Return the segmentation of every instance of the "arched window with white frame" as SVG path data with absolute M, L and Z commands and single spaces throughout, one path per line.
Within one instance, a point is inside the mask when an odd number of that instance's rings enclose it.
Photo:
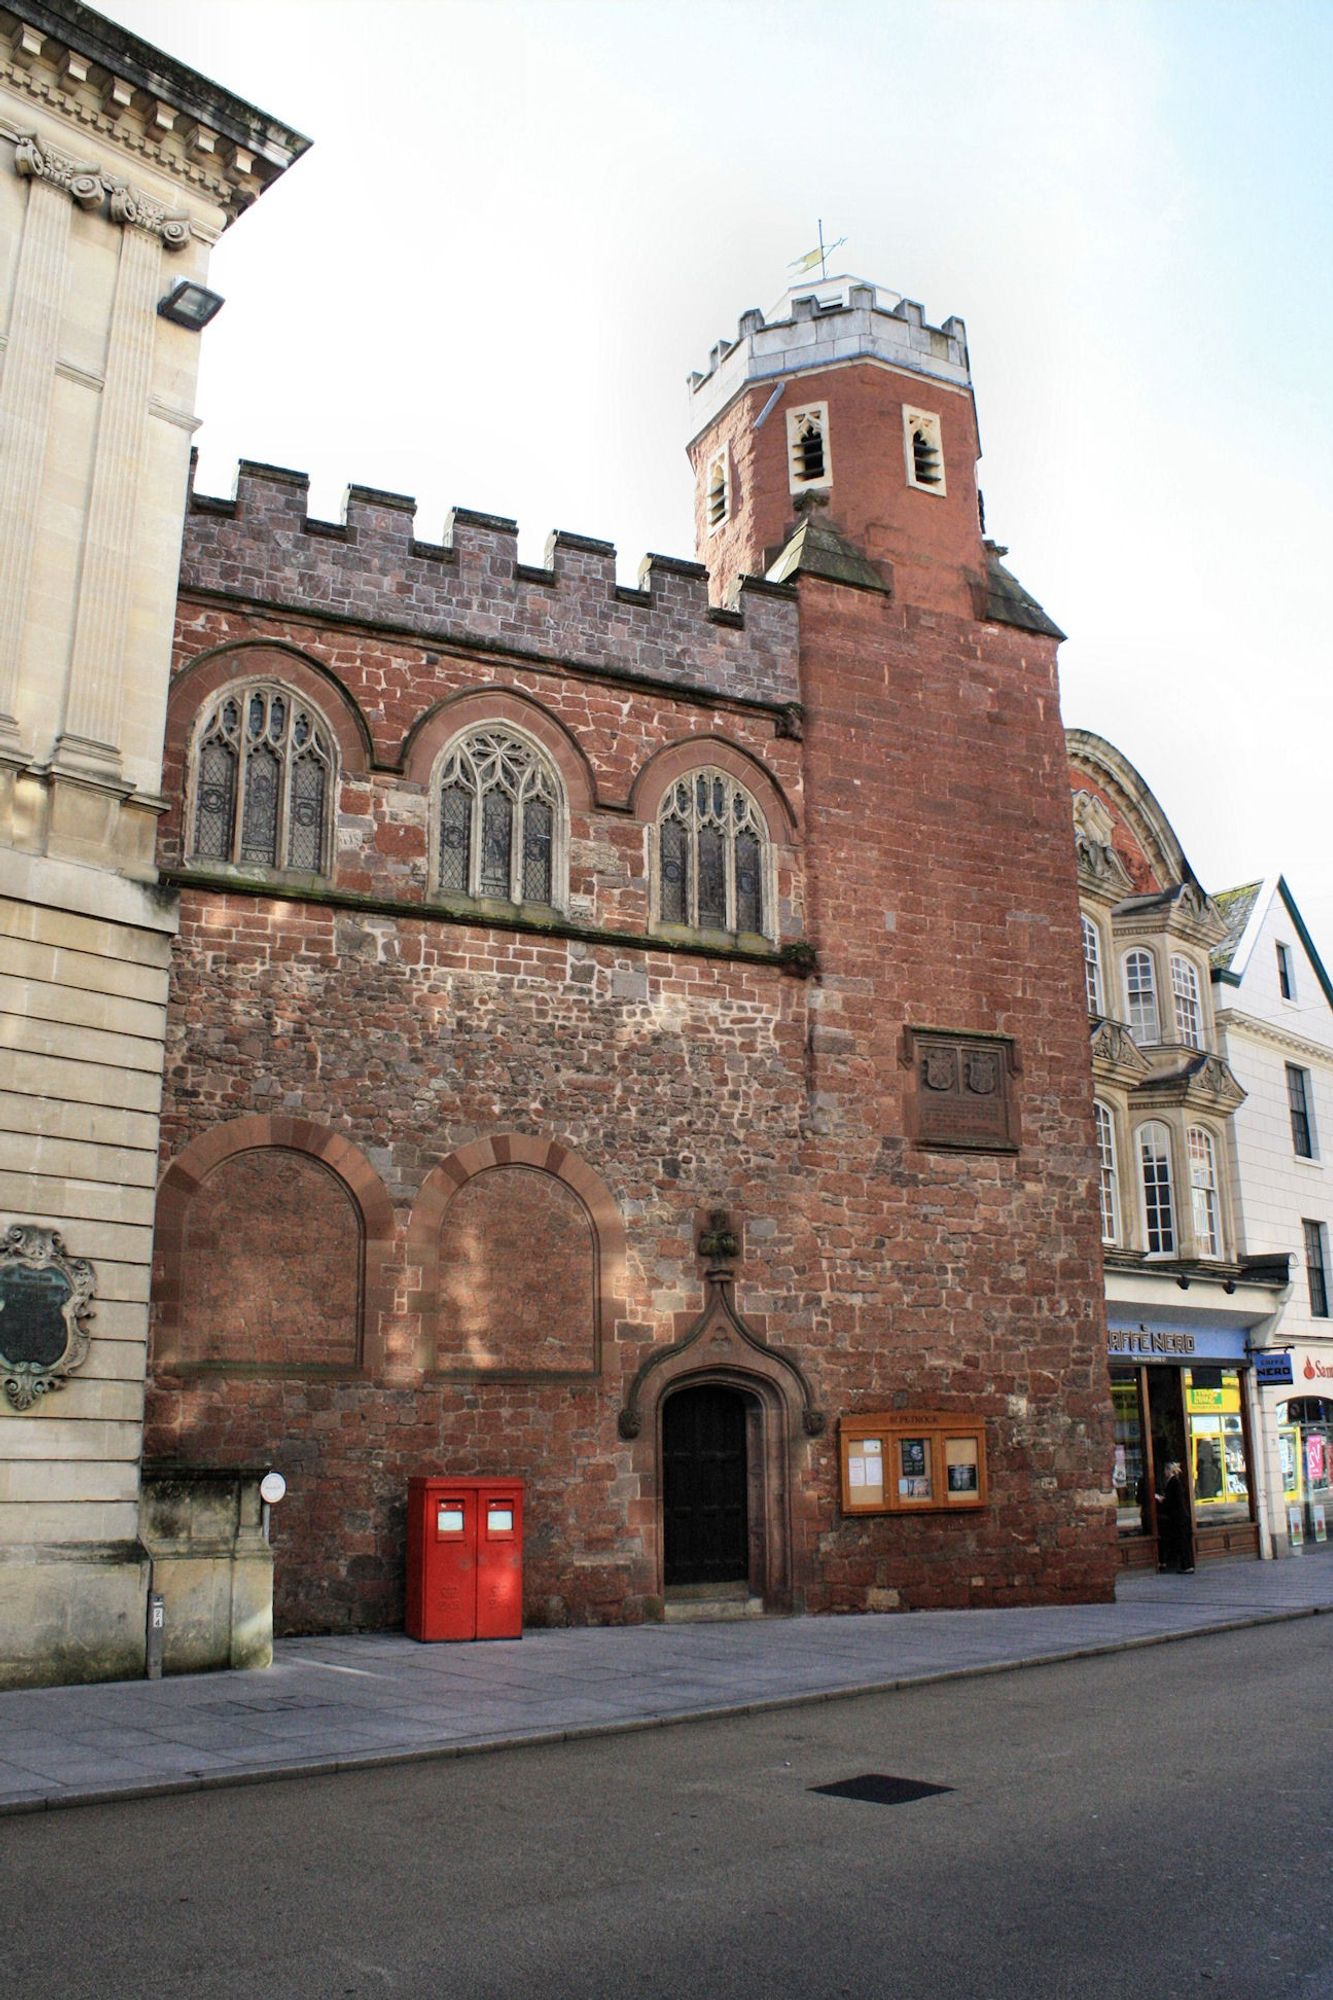
M 555 767 L 536 744 L 509 727 L 498 725 L 474 728 L 448 746 L 438 766 L 433 790 L 437 815 L 435 885 L 439 893 L 516 904 L 558 905 L 562 899 L 562 861 L 565 843 L 565 802 Z
M 669 788 L 659 811 L 656 833 L 657 913 L 659 922 L 727 933 L 773 935 L 768 832 L 762 815 L 750 794 L 729 774 L 709 767 L 681 777 Z
M 1152 1121 L 1140 1126 L 1136 1134 L 1144 1217 L 1145 1247 L 1150 1255 L 1174 1255 L 1176 1247 L 1170 1140 L 1169 1127 L 1159 1121 Z
M 1197 969 L 1189 959 L 1181 955 L 1173 955 L 1170 960 L 1174 1016 L 1177 1038 L 1188 1047 L 1200 1049 L 1204 1046 L 1202 1007 Z
M 189 859 L 317 874 L 328 872 L 336 765 L 332 732 L 318 711 L 283 685 L 266 681 L 248 683 L 225 692 L 207 713 L 195 736 L 192 760 L 193 803 Z
M 1127 954 L 1124 963 L 1128 1023 L 1135 1041 L 1144 1047 L 1161 1041 L 1160 1013 L 1158 1003 L 1154 960 L 1150 951 L 1136 948 Z
M 1201 1257 L 1214 1258 L 1221 1256 L 1221 1240 L 1215 1142 L 1210 1132 L 1202 1126 L 1190 1126 L 1187 1132 L 1187 1141 L 1195 1254 Z
M 1087 1003 L 1089 1013 L 1099 1017 L 1105 1013 L 1100 935 L 1096 924 L 1084 913 L 1081 917 Z
M 1101 1230 L 1103 1243 L 1116 1244 L 1120 1237 L 1120 1217 L 1118 1171 L 1114 1119 L 1109 1107 L 1099 1101 L 1094 1101 L 1094 1113 L 1099 1163 Z

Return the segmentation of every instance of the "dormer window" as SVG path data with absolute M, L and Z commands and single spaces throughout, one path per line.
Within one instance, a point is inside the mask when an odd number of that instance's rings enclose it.
M 940 420 L 937 414 L 906 407 L 903 412 L 906 473 L 909 486 L 943 495 L 946 491 Z
M 710 533 L 722 527 L 730 517 L 730 491 L 729 456 L 724 448 L 709 461 L 706 478 L 706 503 L 707 525 Z
M 831 484 L 831 464 L 828 436 L 827 405 L 821 403 L 792 411 L 787 415 L 790 489 L 795 492 L 814 487 L 823 487 Z

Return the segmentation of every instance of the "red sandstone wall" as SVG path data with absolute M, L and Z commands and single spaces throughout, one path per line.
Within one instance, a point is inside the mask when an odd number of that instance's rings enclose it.
M 714 597 L 721 602 L 739 575 L 762 576 L 797 522 L 797 497 L 790 491 L 786 412 L 812 403 L 826 403 L 832 484 L 800 495 L 801 502 L 826 510 L 828 521 L 873 559 L 890 567 L 899 598 L 969 619 L 985 567 L 978 516 L 976 465 L 980 450 L 971 394 L 871 362 L 823 370 L 793 381 L 759 430 L 754 425 L 768 398 L 768 384 L 749 389 L 706 431 L 690 452 L 696 475 L 696 549 L 709 571 Z M 903 407 L 926 410 L 939 416 L 946 477 L 944 493 L 923 492 L 907 483 L 903 444 Z M 732 466 L 732 512 L 727 526 L 709 534 L 706 517 L 706 463 L 725 444 Z
M 804 580 L 800 586 L 806 742 L 783 736 L 771 707 L 587 682 L 566 667 L 480 660 L 356 626 L 223 604 L 182 603 L 179 663 L 240 638 L 296 645 L 273 665 L 332 708 L 330 675 L 348 688 L 339 887 L 419 903 L 425 887 L 425 803 L 408 740 L 433 703 L 470 685 L 536 701 L 567 737 L 577 895 L 603 938 L 576 939 L 187 888 L 169 1015 L 163 1160 L 175 1162 L 231 1120 L 271 1109 L 275 1130 L 337 1134 L 387 1196 L 359 1370 L 305 1377 L 185 1371 L 159 1341 L 150 1396 L 149 1452 L 226 1462 L 271 1457 L 291 1480 L 276 1526 L 278 1621 L 287 1630 L 374 1626 L 401 1616 L 402 1502 L 412 1472 L 517 1470 L 530 1482 L 527 1614 L 532 1621 L 645 1616 L 659 1586 L 655 1435 L 621 1441 L 615 1419 L 639 1363 L 685 1331 L 702 1304 L 699 1211 L 727 1206 L 744 1226 L 736 1301 L 767 1338 L 797 1355 L 827 1413 L 933 1404 L 988 1419 L 991 1505 L 983 1515 L 843 1522 L 836 1503 L 836 1431 L 791 1440 L 793 1601 L 812 1610 L 1090 1598 L 1110 1593 L 1109 1431 L 1086 1040 L 1065 765 L 1050 641 Z M 559 1142 L 598 1176 L 628 1243 L 612 1283 L 599 1270 L 598 1376 L 553 1381 L 544 1332 L 507 1334 L 502 1368 L 446 1380 L 432 1336 L 454 1277 L 428 1292 L 419 1218 L 428 1208 L 437 1260 L 456 1271 L 455 1218 L 429 1194 L 444 1163 L 472 1142 L 508 1132 Z M 818 946 L 821 977 L 807 985 L 755 961 L 676 956 L 615 940 L 646 925 L 642 827 L 631 815 L 636 782 L 670 742 L 706 734 L 761 763 L 796 816 L 784 833 L 784 931 Z M 931 1152 L 910 1143 L 899 1049 L 905 1023 L 1010 1035 L 1018 1046 L 1022 1145 L 1017 1155 Z M 536 1269 L 551 1260 L 560 1353 L 572 1361 L 586 1295 L 558 1217 L 585 1226 L 563 1196 L 548 1200 Z M 538 1279 L 499 1232 L 480 1261 L 488 1326 L 539 1305 Z M 225 675 L 255 671 L 253 655 L 222 653 L 180 680 L 170 747 L 177 789 L 190 716 Z M 160 1311 L 170 1323 L 193 1276 L 164 1234 Z M 258 1307 L 245 1269 L 236 1274 L 238 1316 Z

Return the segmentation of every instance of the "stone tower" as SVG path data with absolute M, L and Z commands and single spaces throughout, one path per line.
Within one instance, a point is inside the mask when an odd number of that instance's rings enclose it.
M 831 533 L 850 544 L 900 599 L 965 616 L 973 613 L 989 564 L 980 524 L 975 468 L 980 448 L 964 324 L 952 316 L 939 329 L 926 324 L 922 307 L 853 277 L 786 293 L 769 319 L 755 309 L 741 316 L 736 341 L 714 347 L 707 372 L 691 376 L 690 454 L 696 475 L 696 544 L 720 598 L 741 574 L 789 574 L 794 563 L 808 562 L 805 541 L 832 549 Z M 794 532 L 805 525 L 801 549 L 783 559 Z
M 981 525 L 975 469 L 980 447 L 964 325 L 954 316 L 932 327 L 920 306 L 856 278 L 789 291 L 769 316 L 750 310 L 690 382 L 689 452 L 695 470 L 698 547 L 715 604 L 728 604 L 747 573 L 797 588 L 808 937 L 819 963 L 809 1036 L 807 1194 L 826 1260 L 823 1289 L 847 1344 L 875 1356 L 874 1374 L 896 1400 L 974 1408 L 996 1424 L 1016 1537 L 1009 1576 L 990 1589 L 1095 1595 L 1108 1589 L 1105 1345 L 1090 1117 L 1091 1083 L 1056 666 L 1060 631 L 1007 571 Z M 965 1602 L 959 1550 L 923 1531 L 916 1552 L 925 1570 L 940 1564 Z M 1003 1116 L 992 1083 L 999 1063 L 1010 1108 Z

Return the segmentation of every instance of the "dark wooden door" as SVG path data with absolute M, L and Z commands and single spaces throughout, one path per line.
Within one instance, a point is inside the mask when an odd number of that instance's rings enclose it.
M 746 1403 L 741 1392 L 710 1384 L 678 1392 L 667 1400 L 663 1412 L 665 1580 L 667 1585 L 743 1581 L 749 1573 L 747 1486 Z

